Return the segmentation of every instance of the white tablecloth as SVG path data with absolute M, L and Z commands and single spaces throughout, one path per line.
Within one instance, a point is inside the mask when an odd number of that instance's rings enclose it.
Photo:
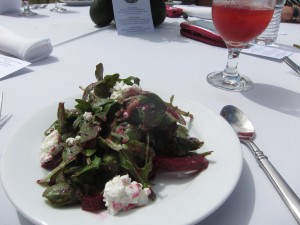
M 225 104 L 232 104 L 238 106 L 250 117 L 255 126 L 257 133 L 256 143 L 267 156 L 296 193 L 300 197 L 300 166 L 299 162 L 300 154 L 299 148 L 300 144 L 300 78 L 285 64 L 242 54 L 239 63 L 239 70 L 253 80 L 255 88 L 246 92 L 233 92 L 221 90 L 210 86 L 206 80 L 206 75 L 210 72 L 223 69 L 226 63 L 227 53 L 226 49 L 211 46 L 181 37 L 179 31 L 179 24 L 184 20 L 169 18 L 151 34 L 132 37 L 119 36 L 113 26 L 102 29 L 96 28 L 89 18 L 88 7 L 67 7 L 70 13 L 64 14 L 49 13 L 49 9 L 52 5 L 47 8 L 36 11 L 41 15 L 35 18 L 20 18 L 14 15 L 0 15 L 0 25 L 5 26 L 26 36 L 49 37 L 54 45 L 54 51 L 50 57 L 12 74 L 0 81 L 0 91 L 4 92 L 4 101 L 2 115 L 5 119 L 5 123 L 0 123 L 0 147 L 1 153 L 5 144 L 18 128 L 20 124 L 34 113 L 47 106 L 78 93 L 80 85 L 84 86 L 94 81 L 94 73 L 95 65 L 102 61 L 104 66 L 105 74 L 119 73 L 125 77 L 132 75 L 141 77 L 141 84 L 144 89 L 165 89 L 171 93 L 183 96 L 204 105 L 218 113 Z M 233 193 L 223 205 L 198 225 L 242 225 L 246 224 L 251 225 L 263 224 L 268 225 L 297 225 L 296 221 L 248 149 L 242 145 L 244 164 L 241 177 Z M 0 225 L 30 225 L 31 223 L 19 213 L 8 200 L 1 186 L 0 189 Z M 294 24 L 281 24 L 281 34 L 278 39 L 278 43 L 289 45 L 299 42 L 300 32 L 300 25 Z

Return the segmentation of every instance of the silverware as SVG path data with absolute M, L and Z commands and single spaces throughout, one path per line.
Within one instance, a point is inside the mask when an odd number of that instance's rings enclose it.
M 2 108 L 3 100 L 3 92 L 1 93 L 0 102 L 0 119 L 1 117 Z
M 297 72 L 297 75 L 298 73 L 300 77 L 300 66 L 299 66 L 293 61 L 288 57 L 286 55 L 284 58 L 283 56 L 283 61 L 288 65 L 296 72 Z
M 237 134 L 241 142 L 245 144 L 253 153 L 258 163 L 264 171 L 290 210 L 299 224 L 300 224 L 300 200 L 294 192 L 271 163 L 266 155 L 257 147 L 253 141 L 255 138 L 255 131 L 253 126 L 251 122 L 243 112 L 237 108 L 231 105 L 227 105 L 221 110 L 221 114 L 233 128 Z

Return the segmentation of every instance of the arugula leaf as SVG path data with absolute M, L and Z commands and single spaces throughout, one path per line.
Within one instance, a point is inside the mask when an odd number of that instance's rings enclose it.
M 82 114 L 87 111 L 90 112 L 91 110 L 91 104 L 88 102 L 84 100 L 80 99 L 78 99 L 74 100 L 78 103 L 75 106 L 76 109 Z
M 88 121 L 83 120 L 81 124 L 80 125 L 80 132 L 79 132 L 81 137 L 80 139 L 80 143 L 82 144 L 86 142 L 90 141 L 97 138 L 98 135 L 101 130 L 101 128 L 99 124 L 95 123 L 91 123 Z
M 51 203 L 52 204 L 56 206 L 61 206 L 71 204 L 79 201 L 83 195 L 79 189 L 72 185 L 66 182 L 61 182 L 59 183 L 49 187 L 43 192 L 42 196 L 48 199 Z
M 135 180 L 143 185 L 143 187 L 149 187 L 150 185 L 148 178 L 149 180 L 149 175 L 152 170 L 153 167 L 152 160 L 150 160 L 147 162 L 145 164 L 142 168 L 137 165 L 131 154 L 127 154 L 129 153 L 123 149 L 124 150 L 119 151 L 120 163 L 121 167 L 128 171 L 132 177 L 134 177 Z
M 58 133 L 62 133 L 66 132 L 67 128 L 66 130 L 67 123 L 66 118 L 67 118 L 65 110 L 64 103 L 59 103 L 57 114 L 59 127 L 57 130 L 60 132 Z
M 112 75 L 103 77 L 105 78 L 100 82 L 98 82 L 94 88 L 94 91 L 95 95 L 101 98 L 106 98 L 110 97 L 111 93 L 110 92 L 111 89 L 119 79 L 119 74 L 114 74 Z
M 147 137 L 147 144 L 135 141 L 130 141 L 127 146 L 128 146 L 127 149 L 123 149 L 119 151 L 120 163 L 121 167 L 128 171 L 131 175 L 133 177 L 140 183 L 145 187 L 150 187 L 149 178 L 151 173 L 153 169 L 153 158 L 155 153 L 154 153 L 153 149 L 149 147 L 150 140 L 150 136 L 148 134 Z M 139 161 L 141 161 L 141 159 L 143 159 L 142 161 L 143 165 L 138 165 Z M 138 161 L 137 158 L 141 158 Z
M 133 110 L 130 108 L 134 108 L 138 111 L 138 116 L 133 113 L 128 113 L 130 118 L 128 118 L 135 122 L 133 123 L 138 123 L 138 122 L 142 123 L 144 131 L 145 130 L 147 130 L 157 126 L 161 123 L 164 117 L 166 109 L 165 103 L 163 101 L 160 97 L 153 93 L 148 92 L 144 92 L 136 96 L 134 96 L 129 99 L 129 104 L 125 108 L 129 111 Z
M 140 81 L 140 79 L 138 77 L 130 76 L 127 78 L 123 79 L 119 79 L 119 81 L 123 81 L 125 84 L 130 85 L 137 84 L 139 87 Z
M 115 100 L 111 99 L 100 99 L 93 103 L 92 105 L 92 109 L 93 113 L 103 121 L 107 121 L 108 119 L 108 117 L 113 116 L 121 107 L 120 103 Z
M 101 166 L 103 170 L 110 173 L 114 175 L 117 175 L 120 170 L 120 161 L 118 155 L 114 153 L 108 153 L 104 155 L 103 154 Z
M 98 81 L 104 80 L 103 79 L 103 74 L 104 70 L 103 65 L 104 64 L 100 63 L 96 65 L 95 76 L 97 80 Z
M 101 158 L 96 156 L 95 155 L 89 164 L 85 166 L 81 169 L 79 171 L 75 172 L 73 176 L 79 176 L 89 172 L 96 169 L 99 169 L 101 164 Z M 89 157 L 88 159 L 90 159 Z

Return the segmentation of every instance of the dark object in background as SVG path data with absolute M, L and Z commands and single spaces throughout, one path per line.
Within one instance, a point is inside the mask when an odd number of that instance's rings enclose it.
M 109 25 L 114 19 L 113 7 L 112 0 L 94 0 L 91 5 L 90 8 L 90 12 L 89 10 L 91 20 L 98 26 L 100 27 L 104 27 Z M 152 18 L 154 26 L 157 26 L 164 22 L 164 21 L 166 17 L 166 8 L 165 3 L 161 0 L 150 0 L 150 4 L 151 8 Z
M 166 7 L 165 3 L 161 0 L 150 0 L 151 10 L 153 22 L 154 27 L 155 26 L 157 26 L 164 22 L 164 21 L 166 17 Z
M 182 3 L 180 4 L 187 5 L 196 4 L 197 0 L 181 0 Z
M 108 26 L 112 21 L 114 18 L 113 8 L 112 4 L 112 0 L 94 0 L 91 5 L 90 8 L 89 14 L 91 19 L 97 26 L 102 27 Z
M 212 0 L 181 0 L 182 3 L 180 4 L 186 5 L 190 5 L 192 4 L 202 6 L 211 6 L 212 4 Z

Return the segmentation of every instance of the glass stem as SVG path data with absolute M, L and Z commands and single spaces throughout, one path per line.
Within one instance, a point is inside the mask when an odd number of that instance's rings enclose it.
M 239 57 L 239 56 L 241 52 L 242 48 L 230 48 L 229 46 L 228 51 L 228 58 L 226 68 L 224 69 L 223 76 L 227 77 L 225 78 L 231 80 L 233 81 L 231 82 L 236 82 L 240 80 L 240 77 L 237 68 Z
M 30 1 L 27 0 L 23 1 L 24 5 L 24 10 L 30 10 L 29 6 L 29 2 Z

